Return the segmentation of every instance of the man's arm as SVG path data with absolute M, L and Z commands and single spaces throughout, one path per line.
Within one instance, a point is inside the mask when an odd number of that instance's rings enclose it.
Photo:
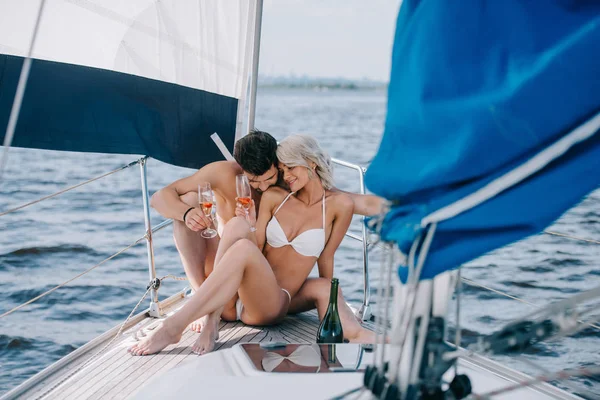
M 209 182 L 213 190 L 217 190 L 231 181 L 231 175 L 236 173 L 236 163 L 225 161 L 211 163 L 205 166 L 192 175 L 178 180 L 160 190 L 153 195 L 150 202 L 151 206 L 159 212 L 163 217 L 183 221 L 183 215 L 191 207 L 180 199 L 181 196 L 189 192 L 197 192 L 198 186 L 201 182 Z M 192 212 L 190 212 L 186 218 L 186 223 Z M 201 212 L 194 218 L 203 216 Z M 204 227 L 198 227 L 199 230 Z

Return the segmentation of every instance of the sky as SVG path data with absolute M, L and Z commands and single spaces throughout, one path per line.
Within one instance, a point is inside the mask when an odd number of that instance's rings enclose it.
M 389 81 L 392 42 L 400 0 L 264 0 L 259 74 L 270 76 L 289 75 L 316 77 L 338 77 L 352 79 L 360 79 L 365 78 L 382 81 Z

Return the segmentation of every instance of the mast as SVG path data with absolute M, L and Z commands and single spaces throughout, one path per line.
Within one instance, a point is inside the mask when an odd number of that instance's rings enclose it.
M 260 46 L 261 32 L 262 20 L 263 0 L 257 0 L 256 5 L 254 39 L 254 45 L 252 57 L 252 71 L 250 81 L 250 93 L 249 110 L 248 131 L 254 128 L 256 103 L 257 85 L 259 62 Z

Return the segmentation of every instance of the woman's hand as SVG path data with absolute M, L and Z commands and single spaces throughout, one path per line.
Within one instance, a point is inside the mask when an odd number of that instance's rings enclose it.
M 256 211 L 254 199 L 250 201 L 252 202 L 246 207 L 241 204 L 236 197 L 236 208 L 235 212 L 236 216 L 246 218 L 249 223 L 254 228 L 256 224 Z

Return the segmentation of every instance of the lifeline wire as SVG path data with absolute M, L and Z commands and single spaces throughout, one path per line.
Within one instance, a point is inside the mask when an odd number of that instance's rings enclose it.
M 149 286 L 144 294 L 130 313 L 126 319 L 121 325 L 118 331 L 112 339 L 97 352 L 93 355 L 80 366 L 78 367 L 71 373 L 40 395 L 37 399 L 41 399 L 75 375 L 85 367 L 89 365 L 93 361 L 109 347 L 121 334 L 128 321 L 130 320 L 136 311 L 147 296 L 152 288 L 153 287 Z M 159 279 L 161 282 L 168 278 L 180 281 L 183 280 L 187 280 L 187 278 L 179 277 L 170 274 L 166 275 Z

